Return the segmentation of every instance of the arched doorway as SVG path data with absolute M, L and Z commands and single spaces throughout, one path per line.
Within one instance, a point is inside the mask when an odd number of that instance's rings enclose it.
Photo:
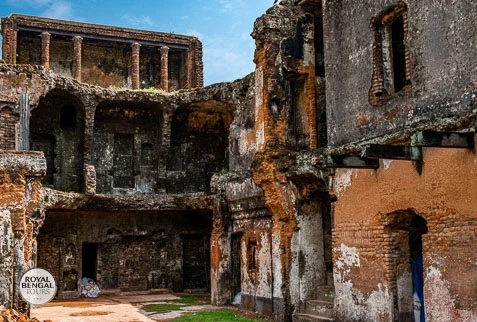
M 391 288 L 394 296 L 394 310 L 399 321 L 425 321 L 425 309 L 423 291 L 423 251 L 422 236 L 428 232 L 426 220 L 412 209 L 407 209 L 394 212 L 387 215 L 387 224 L 385 228 L 384 238 L 389 240 L 389 252 L 391 256 L 387 263 Z

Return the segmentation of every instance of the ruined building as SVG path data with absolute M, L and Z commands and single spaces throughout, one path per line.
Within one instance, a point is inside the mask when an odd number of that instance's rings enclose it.
M 195 38 L 49 20 L 15 15 L 2 20 L 4 62 L 0 67 L 0 212 L 2 224 L 0 304 L 26 310 L 16 291 L 15 282 L 26 268 L 36 265 L 49 269 L 59 283 L 58 297 L 79 297 L 79 282 L 84 275 L 95 279 L 104 290 L 143 290 L 161 288 L 210 290 L 213 305 L 226 305 L 241 291 L 241 307 L 271 315 L 278 321 L 418 321 L 414 309 L 416 293 L 427 321 L 477 321 L 477 256 L 474 250 L 477 238 L 475 129 L 477 118 L 476 3 L 420 0 L 397 1 L 383 0 L 352 2 L 305 0 L 283 0 L 254 22 L 256 72 L 237 81 L 202 87 L 200 44 Z M 155 86 L 172 92 L 129 90 Z M 62 51 L 47 45 L 56 40 Z

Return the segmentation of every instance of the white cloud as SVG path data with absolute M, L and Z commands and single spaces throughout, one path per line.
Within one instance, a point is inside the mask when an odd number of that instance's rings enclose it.
M 36 9 L 43 9 L 41 16 L 58 19 L 71 20 L 74 18 L 74 12 L 72 3 L 70 1 L 62 0 L 6 0 L 9 4 L 17 8 L 32 7 Z
M 247 3 L 245 1 L 241 0 L 218 0 L 218 1 L 221 6 L 221 7 L 220 11 L 223 13 L 229 12 L 234 10 L 238 8 L 244 8 L 248 7 Z
M 198 31 L 193 29 L 189 29 L 191 30 L 186 30 L 188 31 L 184 34 L 191 36 L 197 37 L 199 40 L 203 41 L 204 35 Z
M 51 18 L 69 20 L 73 19 L 73 10 L 72 5 L 70 2 L 64 1 L 50 1 L 49 5 L 48 3 L 48 7 L 42 14 L 43 16 Z M 45 0 L 33 0 L 39 2 Z
M 189 16 L 188 15 L 184 15 L 180 17 L 181 20 L 185 20 L 189 19 Z
M 125 14 L 120 18 L 131 26 L 137 28 L 149 28 L 154 26 L 154 24 L 152 20 L 149 16 L 138 16 L 126 14 Z

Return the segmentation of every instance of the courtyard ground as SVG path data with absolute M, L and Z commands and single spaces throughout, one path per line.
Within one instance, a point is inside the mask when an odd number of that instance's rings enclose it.
M 171 321 L 182 316 L 188 321 L 249 321 L 262 320 L 250 313 L 244 312 L 232 307 L 218 307 L 210 305 L 210 296 L 203 294 L 149 294 L 123 293 L 119 295 L 103 295 L 97 298 L 62 299 L 55 300 L 45 305 L 31 309 L 31 317 L 36 317 L 39 321 L 58 322 L 104 322 L 108 321 L 121 322 Z M 193 314 L 201 312 L 198 316 Z

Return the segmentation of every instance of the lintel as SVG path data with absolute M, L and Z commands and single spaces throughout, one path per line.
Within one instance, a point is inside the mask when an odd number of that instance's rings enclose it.
M 379 159 L 409 160 L 412 161 L 422 161 L 422 151 L 421 147 L 411 146 L 380 145 L 376 144 L 370 144 L 363 147 L 361 156 L 362 158 Z
M 429 130 L 425 130 L 416 132 L 411 138 L 413 146 L 428 147 L 456 148 L 461 148 L 474 150 L 475 145 L 474 138 L 475 132 L 467 132 L 463 133 L 455 132 L 441 132 Z
M 327 157 L 327 158 L 325 167 L 330 168 L 360 168 L 375 169 L 379 168 L 379 160 L 373 159 L 362 158 L 358 156 L 350 155 L 331 155 Z

